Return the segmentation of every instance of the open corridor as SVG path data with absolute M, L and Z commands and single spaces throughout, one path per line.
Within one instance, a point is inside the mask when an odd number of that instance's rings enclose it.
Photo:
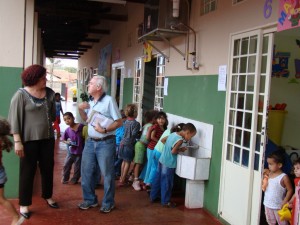
M 137 192 L 129 185 L 125 187 L 116 187 L 116 207 L 111 213 L 105 214 L 99 212 L 99 207 L 86 210 L 80 210 L 76 205 L 82 201 L 82 196 L 80 183 L 75 185 L 67 184 L 61 184 L 61 173 L 66 153 L 66 145 L 56 139 L 55 156 L 54 191 L 53 199 L 57 201 L 60 207 L 59 209 L 53 209 L 47 206 L 45 201 L 40 196 L 40 177 L 37 173 L 35 184 L 36 188 L 34 192 L 33 203 L 30 208 L 32 214 L 29 220 L 25 220 L 24 225 L 69 225 L 73 224 L 84 225 L 95 225 L 99 224 L 112 225 L 130 225 L 134 224 L 143 225 L 149 224 L 158 225 L 194 225 L 198 224 L 205 225 L 218 225 L 222 224 L 204 210 L 200 209 L 186 209 L 184 206 L 184 198 L 183 193 L 175 193 L 172 200 L 179 205 L 175 208 L 164 208 L 158 203 L 151 203 L 146 192 L 144 191 Z M 2 207 L 0 210 L 0 225 L 9 225 L 11 219 Z M 103 195 L 103 186 L 100 186 L 96 191 L 100 202 Z M 18 200 L 12 200 L 18 210 Z M 74 113 L 75 109 L 66 108 Z M 70 107 L 75 106 L 71 102 Z M 66 102 L 65 107 L 68 106 Z M 62 125 L 63 131 L 64 126 Z

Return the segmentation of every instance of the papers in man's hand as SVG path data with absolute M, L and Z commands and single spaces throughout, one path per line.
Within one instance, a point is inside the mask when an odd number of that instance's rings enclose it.
M 101 127 L 106 128 L 115 121 L 111 119 L 107 117 L 106 117 L 100 113 L 94 110 L 93 110 L 90 115 L 87 121 L 85 122 L 87 122 L 93 126 L 95 127 L 97 123 L 101 126 Z

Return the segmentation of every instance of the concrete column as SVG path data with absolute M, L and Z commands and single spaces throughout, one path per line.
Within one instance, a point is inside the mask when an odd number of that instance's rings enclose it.
M 21 87 L 22 83 L 20 77 L 20 75 L 24 67 L 33 63 L 33 50 L 34 52 L 33 43 L 33 23 L 34 7 L 34 0 L 1 0 L 0 3 L 0 53 L 0 87 L 1 93 L 0 116 L 7 117 L 11 99 L 16 90 Z M 6 171 L 8 177 L 8 181 L 5 186 L 5 195 L 10 198 L 14 198 L 18 196 L 19 158 L 12 152 L 8 154 L 4 153 L 3 157 L 3 161 Z

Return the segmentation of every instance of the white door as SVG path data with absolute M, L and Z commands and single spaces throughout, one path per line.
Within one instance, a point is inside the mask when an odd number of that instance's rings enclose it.
M 273 34 L 265 32 L 262 30 L 257 30 L 249 32 L 233 35 L 231 39 L 230 61 L 228 69 L 228 83 L 227 87 L 225 121 L 223 148 L 222 168 L 219 211 L 221 217 L 229 223 L 235 225 L 259 224 L 261 192 L 261 172 L 263 160 L 263 155 L 265 147 L 265 130 L 269 93 L 272 58 Z

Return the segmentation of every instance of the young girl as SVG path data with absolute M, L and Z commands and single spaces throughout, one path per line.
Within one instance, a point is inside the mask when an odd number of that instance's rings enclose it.
M 170 202 L 172 192 L 174 177 L 175 172 L 177 164 L 177 155 L 179 152 L 183 152 L 188 149 L 185 147 L 181 147 L 184 140 L 189 141 L 197 132 L 195 127 L 192 123 L 188 123 L 183 126 L 181 131 L 172 133 L 166 139 L 166 141 L 162 140 L 162 142 L 165 142 L 164 148 L 160 158 L 157 173 L 154 181 L 152 185 L 150 195 L 150 199 L 152 202 L 156 201 L 161 196 L 161 204 L 166 207 L 175 207 L 177 204 Z
M 141 136 L 140 139 L 136 142 L 134 150 L 135 150 L 134 163 L 133 169 L 134 173 L 134 180 L 132 186 L 136 191 L 140 191 L 141 189 L 139 179 L 139 173 L 141 168 L 144 163 L 144 158 L 146 150 L 146 146 L 147 146 L 149 142 L 147 138 L 147 133 L 149 128 L 153 125 L 152 122 L 157 112 L 157 111 L 152 110 L 146 112 L 144 117 L 145 123 L 144 127 L 143 125 Z
M 63 142 L 67 144 L 68 146 L 68 153 L 66 157 L 63 169 L 63 173 L 62 182 L 63 184 L 67 184 L 69 182 L 71 167 L 72 169 L 72 165 L 74 162 L 74 173 L 72 178 L 70 182 L 72 184 L 77 184 L 79 179 L 80 179 L 81 173 L 80 174 L 81 166 L 81 159 L 85 141 L 82 132 L 84 126 L 83 124 L 75 123 L 73 114 L 70 112 L 66 112 L 63 116 L 65 123 L 69 126 L 66 130 L 63 137 Z
M 155 119 L 156 123 L 150 128 L 150 141 L 147 147 L 147 160 L 148 160 L 146 172 L 144 182 L 146 186 L 145 189 L 148 191 L 150 191 L 152 181 L 150 178 L 150 172 L 152 167 L 153 161 L 153 155 L 154 151 L 153 150 L 158 141 L 163 133 L 167 128 L 168 122 L 166 113 L 162 111 L 158 112 L 156 117 Z
M 161 136 L 159 140 L 155 146 L 153 152 L 152 166 L 150 170 L 149 179 L 149 180 L 153 182 L 155 178 L 158 166 L 159 160 L 160 157 L 163 150 L 165 141 L 166 141 L 167 137 L 170 133 L 176 132 L 180 132 L 185 124 L 183 123 L 178 123 L 180 124 L 176 125 L 170 129 L 165 130 L 164 132 Z
M 285 204 L 289 201 L 292 196 L 293 192 L 292 186 L 288 176 L 284 172 L 283 174 L 282 170 L 284 159 L 284 155 L 280 151 L 276 151 L 272 153 L 267 157 L 268 167 L 270 172 L 269 173 L 268 184 L 265 191 L 264 200 L 265 211 L 267 223 L 270 225 L 276 225 L 276 221 L 280 225 L 288 225 L 288 221 L 281 221 L 277 212 Z
M 10 126 L 8 122 L 4 119 L 0 117 L 0 205 L 1 205 L 10 213 L 13 218 L 11 225 L 18 225 L 23 223 L 24 219 L 24 217 L 20 216 L 19 215 L 16 210 L 12 203 L 5 198 L 4 193 L 4 185 L 7 180 L 5 170 L 2 164 L 2 151 L 6 150 L 8 152 L 11 150 L 12 146 L 12 142 L 8 139 L 7 135 L 10 134 Z
M 295 188 L 295 192 L 293 196 L 289 202 L 289 208 L 292 208 L 292 214 L 291 225 L 298 225 L 299 217 L 299 211 L 300 203 L 299 205 L 300 193 L 300 158 L 298 158 L 294 163 L 294 173 L 296 178 L 294 180 Z
M 135 120 L 137 116 L 137 106 L 134 104 L 129 104 L 126 106 L 125 113 L 127 119 L 124 124 L 124 135 L 122 140 L 120 144 L 119 154 L 119 158 L 123 160 L 121 167 L 121 176 L 119 182 L 119 186 L 123 186 L 125 185 L 125 181 L 129 168 L 130 164 L 133 159 L 134 155 L 134 146 L 140 130 L 140 123 Z

